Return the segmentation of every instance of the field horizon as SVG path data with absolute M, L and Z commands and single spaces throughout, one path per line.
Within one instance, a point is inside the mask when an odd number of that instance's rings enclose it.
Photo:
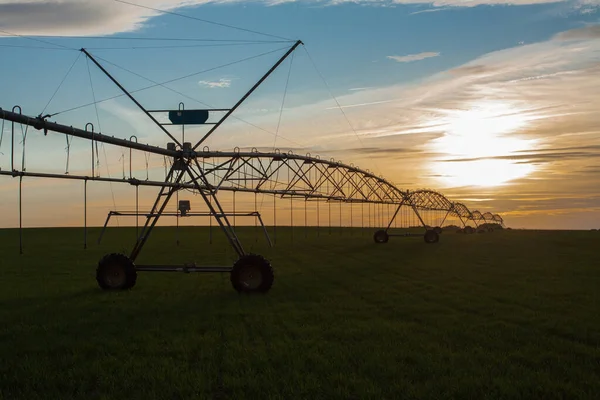
M 24 255 L 19 255 L 18 230 L 0 230 L 0 359 L 0 399 L 74 398 L 97 399 L 127 398 L 286 399 L 476 398 L 485 399 L 594 399 L 600 391 L 600 309 L 597 234 L 589 231 L 542 232 L 511 230 L 472 235 L 442 233 L 439 243 L 425 244 L 422 238 L 391 238 L 387 244 L 373 243 L 373 229 L 339 230 L 293 229 L 276 228 L 276 245 L 270 249 L 263 234 L 251 228 L 237 230 L 247 251 L 264 255 L 275 269 L 275 284 L 266 295 L 240 295 L 232 288 L 228 274 L 139 273 L 136 286 L 124 292 L 102 292 L 95 280 L 95 267 L 104 253 L 129 252 L 135 240 L 135 228 L 109 228 L 99 246 L 96 242 L 101 229 L 89 228 L 87 250 L 83 249 L 82 228 L 23 229 Z M 208 228 L 173 227 L 156 227 L 138 262 L 232 265 L 238 257 L 214 226 L 211 245 Z

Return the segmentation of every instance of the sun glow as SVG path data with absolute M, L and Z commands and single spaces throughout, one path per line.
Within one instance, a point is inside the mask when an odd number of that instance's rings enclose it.
M 524 111 L 499 102 L 480 103 L 465 110 L 454 110 L 444 111 L 446 115 L 434 122 L 444 131 L 444 136 L 430 141 L 430 150 L 442 155 L 443 160 L 434 161 L 431 167 L 437 179 L 450 186 L 498 186 L 513 180 L 525 177 L 534 171 L 534 166 L 505 158 L 517 152 L 534 149 L 537 141 L 532 139 L 526 139 L 517 136 L 519 131 L 528 125 L 529 121 L 534 118 Z

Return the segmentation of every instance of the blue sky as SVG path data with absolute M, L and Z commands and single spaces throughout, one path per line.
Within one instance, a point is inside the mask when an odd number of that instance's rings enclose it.
M 588 173 L 598 166 L 598 120 L 593 111 L 600 83 L 595 69 L 600 61 L 598 1 L 592 0 L 562 2 L 478 0 L 468 2 L 451 0 L 435 3 L 372 1 L 205 2 L 201 1 L 150 0 L 138 3 L 286 38 L 301 39 L 305 44 L 235 114 L 270 132 L 266 133 L 233 119 L 209 141 L 210 148 L 271 147 L 290 66 L 291 70 L 277 146 L 339 158 L 375 170 L 401 186 L 438 188 L 458 199 L 469 199 L 478 207 L 502 212 L 524 226 L 600 226 L 600 198 L 590 189 L 597 181 L 597 174 Z M 28 3 L 0 0 L 0 31 L 7 32 L 0 42 L 2 84 L 0 107 L 7 108 L 19 103 L 27 114 L 39 115 L 78 55 L 77 51 L 22 48 L 18 46 L 56 47 L 15 35 L 200 38 L 268 41 L 277 39 L 182 18 L 112 1 L 33 1 Z M 238 46 L 111 50 L 97 48 L 160 45 L 190 45 L 197 42 L 158 42 L 81 38 L 42 38 L 48 42 L 76 49 L 86 46 L 129 90 L 147 86 L 148 82 L 112 66 L 107 60 L 159 82 L 280 48 L 279 52 L 172 83 L 172 88 L 217 107 L 230 107 L 284 52 L 291 43 L 266 43 Z M 166 140 L 128 100 L 121 98 L 98 105 L 102 131 L 124 138 L 136 133 L 142 140 L 164 146 Z M 46 111 L 52 113 L 90 102 L 92 97 L 86 60 L 81 56 Z M 28 169 L 59 170 L 64 163 L 64 136 L 37 143 L 31 138 L 27 150 Z M 158 87 L 135 95 L 148 108 L 174 108 L 182 99 L 188 108 L 202 106 Z M 57 122 L 82 126 L 88 121 L 98 123 L 94 106 L 54 116 Z M 95 99 L 119 95 L 119 91 L 90 63 Z M 73 143 L 71 168 L 87 168 L 86 143 Z M 114 175 L 120 173 L 119 153 L 109 153 L 105 162 Z M 0 149 L 0 168 L 7 169 L 6 140 Z M 390 150 L 382 159 L 369 155 L 368 149 Z M 350 126 L 329 93 L 328 87 L 346 111 Z M 7 184 L 0 185 L 0 195 L 12 203 Z M 479 168 L 481 176 L 465 178 L 465 173 Z M 576 177 L 564 177 L 565 171 L 579 171 Z M 311 62 L 311 58 L 325 79 L 328 88 Z M 406 148 L 414 149 L 414 154 L 399 153 Z M 190 129 L 189 137 L 202 135 Z

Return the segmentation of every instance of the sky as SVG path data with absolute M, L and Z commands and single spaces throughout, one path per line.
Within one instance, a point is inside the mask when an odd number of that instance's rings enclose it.
M 413 0 L 252 1 L 137 0 L 137 6 L 124 1 L 92 0 L 0 0 L 0 108 L 7 109 L 20 104 L 25 115 L 54 114 L 50 120 L 82 128 L 90 121 L 96 131 L 128 139 L 134 135 L 141 142 L 165 146 L 168 140 L 130 100 L 122 97 L 89 105 L 122 93 L 78 48 L 86 48 L 128 91 L 171 80 L 168 91 L 160 86 L 133 94 L 148 109 L 176 109 L 182 101 L 185 108 L 230 108 L 298 39 L 304 42 L 206 143 L 211 150 L 275 148 L 340 160 L 376 172 L 403 189 L 429 188 L 440 191 L 452 200 L 464 202 L 469 208 L 501 214 L 509 227 L 539 229 L 600 229 L 600 77 L 600 1 L 488 0 L 446 0 L 437 2 Z M 80 226 L 83 213 L 83 183 L 27 178 L 23 182 L 24 226 Z M 65 136 L 30 130 L 26 139 L 25 166 L 28 171 L 65 173 L 68 160 L 70 174 L 90 172 L 90 142 L 73 138 L 67 156 Z M 132 209 L 135 191 L 128 185 L 89 184 L 89 225 L 101 225 L 110 209 Z M 0 227 L 18 227 L 18 179 L 0 177 Z M 128 176 L 129 152 L 108 146 L 99 150 L 102 176 Z M 132 155 L 133 176 L 165 177 L 162 157 Z M 0 169 L 10 170 L 10 124 L 4 123 L 0 151 Z M 16 164 L 23 166 L 23 132 L 17 128 Z M 144 190 L 140 208 L 149 208 L 156 190 Z M 185 139 L 199 139 L 206 129 L 187 127 Z M 182 134 L 179 127 L 172 130 L 178 138 Z

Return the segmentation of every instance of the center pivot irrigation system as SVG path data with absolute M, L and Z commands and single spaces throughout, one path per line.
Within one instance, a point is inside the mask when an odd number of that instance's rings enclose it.
M 112 215 L 127 215 L 144 216 L 146 220 L 129 255 L 111 253 L 100 259 L 96 272 L 96 280 L 101 288 L 107 290 L 124 290 L 135 286 L 138 271 L 165 272 L 169 271 L 230 273 L 231 284 L 237 292 L 264 293 L 270 289 L 274 280 L 274 273 L 270 262 L 260 255 L 246 253 L 228 217 L 238 215 L 261 217 L 256 211 L 244 214 L 227 212 L 219 201 L 218 192 L 223 191 L 267 194 L 275 197 L 305 200 L 305 206 L 310 201 L 345 204 L 359 204 L 395 210 L 386 227 L 374 233 L 375 243 L 386 243 L 390 236 L 420 236 L 427 243 L 437 243 L 445 221 L 450 218 L 460 221 L 456 231 L 470 233 L 475 231 L 470 222 L 479 228 L 487 224 L 503 226 L 502 218 L 498 214 L 471 212 L 464 204 L 452 202 L 440 193 L 430 190 L 403 191 L 385 179 L 365 170 L 333 160 L 323 160 L 316 156 L 279 152 L 239 151 L 225 152 L 213 151 L 202 145 L 223 123 L 276 69 L 302 42 L 297 40 L 286 52 L 251 88 L 231 109 L 147 110 L 85 49 L 80 49 L 109 79 L 171 139 L 164 148 L 140 143 L 48 121 L 49 115 L 26 116 L 18 106 L 9 111 L 0 108 L 0 119 L 13 123 L 11 171 L 0 171 L 0 175 L 23 178 L 30 177 L 81 180 L 86 184 L 91 181 L 126 183 L 135 186 L 155 186 L 160 189 L 150 212 L 127 213 L 116 211 L 109 212 L 106 224 Z M 34 172 L 14 169 L 14 124 L 20 124 L 47 132 L 53 132 L 89 140 L 91 144 L 104 143 L 167 157 L 171 162 L 164 181 L 113 178 L 96 176 L 93 171 L 94 163 L 92 150 L 92 176 Z M 136 265 L 136 260 L 161 216 L 174 215 L 165 211 L 170 199 L 180 190 L 187 190 L 199 194 L 208 208 L 208 213 L 191 214 L 188 200 L 180 200 L 177 215 L 208 215 L 215 219 L 239 258 L 232 266 L 200 266 L 195 264 L 173 265 Z M 225 113 L 197 143 L 179 141 L 166 129 L 164 125 L 208 125 L 209 114 L 216 111 Z M 417 227 L 425 228 L 425 233 L 392 233 L 399 220 L 407 221 L 407 213 L 416 216 Z M 152 114 L 157 112 L 168 113 L 171 124 L 160 123 Z M 409 223 L 400 224 L 411 228 Z

